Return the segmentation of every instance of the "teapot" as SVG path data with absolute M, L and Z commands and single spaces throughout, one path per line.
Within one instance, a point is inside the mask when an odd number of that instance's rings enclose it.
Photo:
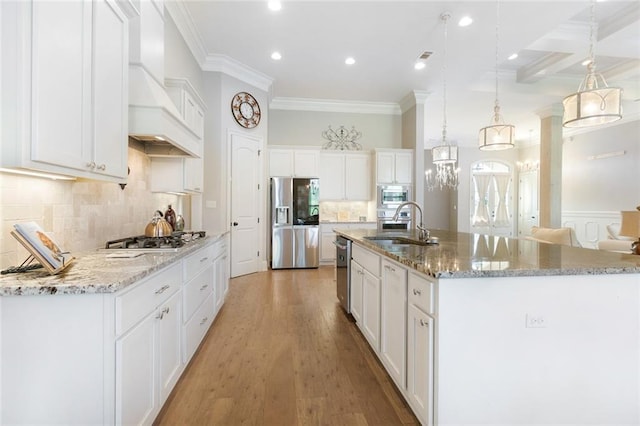
M 172 227 L 162 216 L 162 211 L 157 210 L 151 220 L 147 225 L 145 229 L 145 237 L 159 237 L 170 236 L 173 231 Z

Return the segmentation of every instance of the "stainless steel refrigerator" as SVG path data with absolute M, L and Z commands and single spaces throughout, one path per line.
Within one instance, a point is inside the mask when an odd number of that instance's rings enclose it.
M 317 268 L 319 264 L 319 178 L 304 178 L 272 177 L 271 183 L 271 269 L 299 268 Z

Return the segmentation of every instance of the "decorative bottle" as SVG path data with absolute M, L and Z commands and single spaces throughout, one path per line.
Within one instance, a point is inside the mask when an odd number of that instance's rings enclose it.
M 171 205 L 168 205 L 168 208 L 165 213 L 165 219 L 171 226 L 173 230 L 175 230 L 176 224 L 176 215 Z

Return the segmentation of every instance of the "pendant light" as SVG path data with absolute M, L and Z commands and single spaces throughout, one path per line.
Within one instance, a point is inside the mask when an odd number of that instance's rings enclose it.
M 498 52 L 499 44 L 499 1 L 496 2 L 496 31 L 495 66 L 495 97 L 494 114 L 490 125 L 479 130 L 479 149 L 489 151 L 509 149 L 514 147 L 515 129 L 514 125 L 505 124 L 500 111 L 498 96 L 498 60 L 499 56 Z
M 595 0 L 592 0 L 590 8 L 590 38 L 589 61 L 587 67 L 587 73 L 580 85 L 577 92 L 565 97 L 563 101 L 564 110 L 563 121 L 563 126 L 568 128 L 587 127 L 613 122 L 622 118 L 622 88 L 608 87 L 604 77 L 596 72 L 594 49 L 595 17 Z
M 454 189 L 458 187 L 458 175 L 459 169 L 455 168 L 458 157 L 458 147 L 451 145 L 447 139 L 446 131 L 447 123 L 446 107 L 447 97 L 447 85 L 446 81 L 447 69 L 447 22 L 451 15 L 447 12 L 441 14 L 440 18 L 444 23 L 444 46 L 442 76 L 443 74 L 443 117 L 442 144 L 432 148 L 432 158 L 433 162 L 436 167 L 436 172 L 433 176 L 431 169 L 425 172 L 427 190 L 432 190 L 436 188 L 443 189 L 447 188 Z

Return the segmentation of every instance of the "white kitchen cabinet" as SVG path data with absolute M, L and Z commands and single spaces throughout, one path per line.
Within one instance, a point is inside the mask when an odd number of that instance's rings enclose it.
M 115 415 L 117 424 L 151 424 L 166 399 L 173 388 L 183 370 L 181 329 L 182 331 L 181 298 L 182 269 L 179 262 L 156 275 L 133 286 L 116 298 L 116 334 L 122 329 L 122 334 L 116 339 L 115 346 L 116 353 L 115 362 Z M 149 306 L 153 307 L 151 311 L 147 310 Z M 142 316 L 142 321 L 135 322 Z M 129 328 L 130 322 L 135 324 Z
M 215 246 L 214 260 L 213 262 L 215 286 L 215 309 L 216 315 L 222 307 L 228 289 L 227 268 L 227 264 L 228 256 L 226 250 L 226 243 L 224 239 L 221 239 Z
M 155 192 L 186 193 L 201 193 L 203 190 L 203 159 L 199 158 L 165 157 L 151 157 L 150 178 L 150 191 Z
M 317 178 L 319 174 L 319 159 L 320 151 L 317 149 L 300 149 L 278 148 L 271 148 L 269 151 L 269 176 L 272 177 L 276 176 L 281 177 L 304 177 Z
M 336 259 L 336 248 L 334 244 L 336 238 L 336 234 L 331 230 L 327 232 L 322 229 L 327 227 L 322 225 L 320 227 L 321 231 L 320 246 L 320 262 L 326 262 L 324 263 L 334 262 Z M 328 228 L 332 230 L 332 226 Z
M 206 105 L 188 79 L 184 78 L 164 78 L 165 86 L 167 93 L 174 103 L 188 127 L 201 141 L 204 139 L 204 112 L 206 109 Z
M 319 172 L 321 189 L 320 190 L 320 200 L 328 200 L 368 201 L 372 198 L 371 185 L 371 155 L 368 153 L 328 153 L 322 152 L 320 155 L 320 161 Z
M 17 41 L 2 51 L 3 130 L 2 167 L 27 169 L 122 183 L 127 178 L 128 126 L 128 18 L 114 0 L 95 0 L 90 2 L 15 2 L 1 3 L 3 36 Z
M 411 185 L 413 180 L 413 150 L 401 149 L 403 150 L 376 150 L 376 180 L 377 184 L 398 184 Z
M 434 319 L 419 309 L 413 304 L 408 304 L 407 327 L 407 385 L 406 394 L 411 406 L 423 425 L 433 425 L 434 383 Z
M 407 308 L 407 269 L 383 258 L 381 265 L 381 334 L 380 351 L 381 359 L 387 370 L 400 389 L 406 389 L 406 330 Z
M 363 300 L 362 297 L 364 273 L 364 268 L 353 259 L 351 262 L 350 287 L 350 311 L 356 322 L 359 327 L 362 320 L 362 304 Z
M 407 295 L 408 299 L 407 318 L 407 378 L 406 395 L 409 403 L 418 417 L 424 425 L 434 425 L 434 342 L 435 312 L 435 280 L 431 280 L 414 272 L 409 272 L 408 277 Z
M 367 340 L 374 350 L 378 353 L 380 348 L 380 256 L 356 244 L 352 244 L 352 287 L 353 285 L 354 269 L 356 279 L 360 279 L 361 296 L 361 303 L 360 322 L 354 314 L 358 326 Z M 354 292 L 352 292 L 351 306 L 353 311 L 354 304 L 360 303 L 360 300 L 353 300 L 359 296 Z

